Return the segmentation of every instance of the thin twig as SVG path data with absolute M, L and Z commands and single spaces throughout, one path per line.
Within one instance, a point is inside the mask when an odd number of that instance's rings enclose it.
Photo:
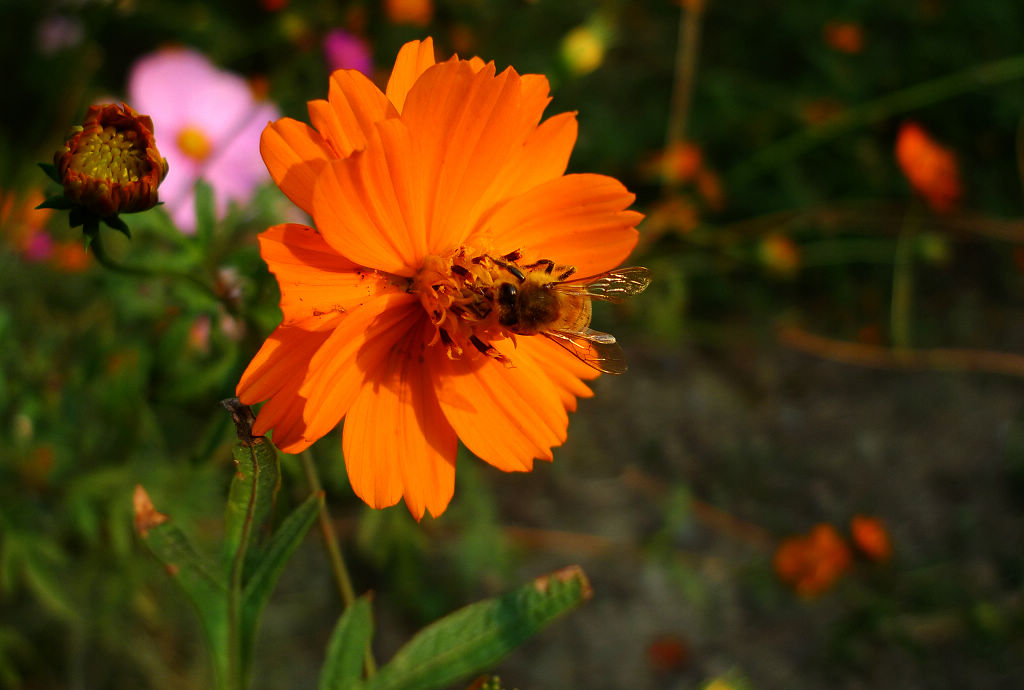
M 691 101 L 696 72 L 701 20 L 703 13 L 704 0 L 693 0 L 683 3 L 680 19 L 677 43 L 674 80 L 666 139 L 666 149 L 670 149 L 675 144 L 679 144 L 684 140 L 687 120 Z
M 851 108 L 822 123 L 786 137 L 762 149 L 736 166 L 727 177 L 731 183 L 747 182 L 759 175 L 798 157 L 818 146 L 855 129 L 873 124 L 903 113 L 990 86 L 1024 78 L 1024 54 L 969 67 L 961 71 L 903 89 Z
M 131 266 L 118 263 L 108 255 L 102 241 L 102 231 L 98 230 L 91 235 L 90 247 L 98 263 L 114 272 L 133 276 L 151 278 L 172 278 L 190 282 L 197 286 L 220 302 L 226 302 L 214 288 L 195 276 L 181 271 L 149 268 L 140 266 Z
M 898 235 L 894 258 L 890 318 L 890 333 L 893 344 L 901 350 L 911 346 L 911 320 L 913 297 L 914 247 L 916 224 L 916 214 L 912 204 Z
M 993 373 L 1024 378 L 1024 355 L 1006 352 L 964 348 L 895 349 L 840 340 L 817 335 L 795 326 L 786 326 L 779 329 L 777 338 L 779 342 L 796 350 L 836 362 L 880 369 L 958 371 Z

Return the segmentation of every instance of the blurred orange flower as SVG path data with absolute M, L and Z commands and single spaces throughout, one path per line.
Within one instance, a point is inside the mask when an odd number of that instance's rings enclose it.
M 660 177 L 668 182 L 680 184 L 694 180 L 703 165 L 703 156 L 699 147 L 691 142 L 682 141 L 673 143 L 656 155 L 645 164 L 645 172 L 652 177 Z
M 785 539 L 777 549 L 774 559 L 774 566 L 777 576 L 802 596 L 811 597 L 818 595 L 830 588 L 837 578 L 847 570 L 851 563 L 851 553 L 849 547 L 832 525 L 823 523 L 815 526 L 809 534 L 796 536 Z
M 87 269 L 91 263 L 91 259 L 88 252 L 81 242 L 67 242 L 55 244 L 53 251 L 52 260 L 53 264 L 57 269 L 66 273 L 79 273 Z
M 36 210 L 37 206 L 45 200 L 43 193 L 36 188 L 23 195 L 13 192 L 0 192 L 0 230 L 9 243 L 31 260 L 43 260 L 50 256 L 50 240 L 44 228 L 53 211 L 45 208 Z M 45 241 L 41 241 L 40 237 L 45 237 Z
M 287 453 L 301 452 L 345 419 L 342 446 L 353 491 L 372 507 L 387 507 L 403 499 L 415 518 L 443 513 L 453 493 L 457 440 L 485 461 L 505 471 L 530 471 L 534 459 L 552 460 L 551 448 L 564 442 L 575 399 L 593 394 L 584 382 L 598 373 L 548 339 L 509 332 L 486 301 L 503 274 L 547 260 L 574 267 L 581 278 L 615 268 L 635 247 L 640 214 L 626 210 L 635 198 L 614 178 L 589 174 L 564 174 L 578 131 L 574 112 L 540 120 L 550 98 L 547 78 L 508 69 L 498 75 L 493 63 L 455 58 L 435 64 L 432 40 L 408 42 L 400 51 L 384 94 L 358 70 L 339 70 L 332 75 L 328 99 L 309 102 L 311 127 L 288 117 L 269 124 L 263 134 L 260 148 L 272 177 L 290 199 L 313 217 L 317 229 L 289 223 L 272 227 L 260 236 L 262 255 L 280 282 L 284 319 L 250 363 L 236 390 L 246 405 L 266 400 L 253 427 L 254 434 L 274 430 L 274 442 Z
M 902 125 L 897 136 L 895 155 L 897 162 L 913 188 L 924 198 L 932 209 L 940 213 L 948 212 L 954 208 L 961 195 L 961 186 L 957 160 L 953 152 L 934 141 L 921 126 L 913 122 L 907 122 Z
M 39 189 L 31 189 L 24 197 L 13 193 L 0 193 L 0 232 L 21 254 L 25 259 L 34 262 L 48 261 L 59 270 L 71 273 L 79 272 L 86 269 L 90 263 L 89 255 L 80 242 L 60 242 L 53 239 L 46 227 L 53 213 L 51 209 L 35 209 L 46 198 Z
M 390 21 L 397 24 L 410 24 L 418 26 L 427 26 L 433 20 L 434 6 L 433 0 L 385 0 L 385 10 Z
M 823 28 L 823 36 L 827 44 L 835 50 L 849 54 L 856 54 L 861 52 L 863 48 L 863 34 L 861 26 L 857 23 L 848 21 L 833 21 L 827 23 Z
M 851 521 L 851 532 L 852 540 L 857 550 L 870 560 L 879 562 L 888 560 L 893 552 L 888 532 L 885 527 L 883 522 L 878 518 L 861 515 L 855 515 Z
M 690 656 L 689 647 L 684 639 L 673 633 L 659 636 L 651 641 L 647 648 L 647 656 L 649 664 L 658 672 L 671 672 L 680 670 L 686 666 Z

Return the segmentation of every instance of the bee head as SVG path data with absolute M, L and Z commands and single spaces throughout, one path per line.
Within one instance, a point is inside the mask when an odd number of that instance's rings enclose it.
M 497 292 L 498 314 L 498 320 L 501 325 L 507 327 L 515 326 L 518 322 L 517 300 L 519 292 L 518 288 L 513 282 L 503 282 L 498 287 Z

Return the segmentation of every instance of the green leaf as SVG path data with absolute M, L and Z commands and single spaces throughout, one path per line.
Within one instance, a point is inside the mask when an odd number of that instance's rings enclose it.
M 227 674 L 228 651 L 227 646 L 227 585 L 210 563 L 199 555 L 181 530 L 169 522 L 169 517 L 156 511 L 144 489 L 139 485 L 135 490 L 134 504 L 136 529 L 140 537 L 154 555 L 163 565 L 167 573 L 177 581 L 197 611 L 208 640 L 215 672 L 219 678 L 218 687 L 223 687 Z
M 492 666 L 513 649 L 562 615 L 589 598 L 591 591 L 587 578 L 579 566 L 570 566 L 535 580 L 503 596 L 478 602 L 457 611 L 423 629 L 395 655 L 391 661 L 364 685 L 367 690 L 399 689 L 406 690 L 425 690 L 444 687 L 478 673 Z
M 59 184 L 62 184 L 56 167 L 53 163 L 47 163 L 39 162 L 38 164 L 40 168 L 50 179 Z
M 250 436 L 248 440 L 240 439 L 236 444 L 232 453 L 237 470 L 231 484 L 225 514 L 225 538 L 224 549 L 226 569 L 229 573 L 237 558 L 244 559 L 246 554 L 239 552 L 247 549 L 252 538 L 269 520 L 272 513 L 277 491 L 280 485 L 280 473 L 276 450 L 267 438 Z
M 299 506 L 286 518 L 259 555 L 254 565 L 252 573 L 245 585 L 243 595 L 244 615 L 254 623 L 258 619 L 290 557 L 302 540 L 319 513 L 323 500 L 323 492 L 318 492 Z
M 212 186 L 203 179 L 196 181 L 195 188 L 196 232 L 196 236 L 202 246 L 209 246 L 213 237 L 216 220 L 214 196 Z
M 329 641 L 325 663 L 320 675 L 319 690 L 348 690 L 358 685 L 361 678 L 364 658 L 371 641 L 373 633 L 371 602 L 366 595 L 357 599 L 340 617 Z

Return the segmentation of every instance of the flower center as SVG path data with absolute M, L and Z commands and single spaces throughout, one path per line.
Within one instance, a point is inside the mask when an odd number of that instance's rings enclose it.
M 528 265 L 516 264 L 521 255 L 518 251 L 498 258 L 463 248 L 449 256 L 430 255 L 412 280 L 409 291 L 419 296 L 422 305 L 437 329 L 437 334 L 431 344 L 439 341 L 446 347 L 449 358 L 458 359 L 470 347 L 507 364 L 508 360 L 489 343 L 518 335 L 533 335 L 544 332 L 549 328 L 565 323 L 571 309 L 570 300 L 551 287 L 575 272 L 572 267 L 562 266 L 556 272 L 554 262 L 544 260 Z
M 107 126 L 84 138 L 76 148 L 69 165 L 70 169 L 93 178 L 109 180 L 123 184 L 137 181 L 149 171 L 149 164 L 144 141 L 140 140 L 137 132 L 132 130 L 118 131 L 114 126 Z
M 198 126 L 190 125 L 182 129 L 177 136 L 177 146 L 183 153 L 197 162 L 202 162 L 210 155 L 212 147 L 209 139 L 203 131 Z

